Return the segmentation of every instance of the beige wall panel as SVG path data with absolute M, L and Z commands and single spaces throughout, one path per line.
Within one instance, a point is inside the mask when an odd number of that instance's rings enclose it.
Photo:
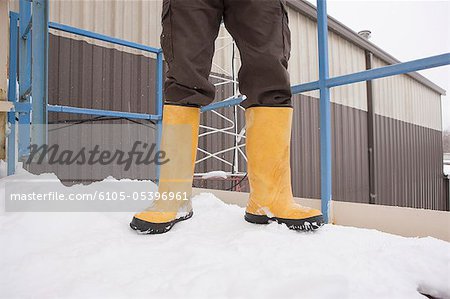
M 110 36 L 154 47 L 160 47 L 159 38 L 161 30 L 161 18 L 162 0 L 125 1 L 123 0 L 113 0 L 109 1 L 97 0 L 84 1 L 76 0 L 68 0 L 62 1 L 50 0 L 50 21 L 56 22 Z M 56 31 L 52 31 L 52 33 L 76 39 L 82 39 L 94 44 L 118 49 L 133 53 L 142 53 L 135 50 L 74 35 Z
M 7 119 L 5 111 L 9 111 L 10 107 L 11 106 L 3 101 L 7 101 L 7 93 L 8 85 L 7 87 L 8 67 L 9 43 L 9 20 L 8 16 L 9 8 L 9 3 L 6 1 L 0 1 L 0 38 L 1 42 L 0 47 L 0 159 L 5 159 L 6 155 L 6 123 Z
M 437 130 L 442 130 L 441 107 L 441 96 L 429 88 L 406 75 L 399 75 L 397 76 L 374 80 L 374 107 L 375 113 L 410 123 Z M 387 66 L 381 59 L 374 57 L 373 68 Z
M 316 22 L 305 16 L 289 8 L 289 13 L 292 42 L 292 50 L 290 64 L 290 72 L 292 85 L 296 84 L 305 83 L 318 80 L 318 57 L 317 26 Z M 329 41 L 330 76 L 337 76 L 365 70 L 365 58 L 363 50 L 332 32 L 329 33 Z M 360 83 L 334 88 L 331 91 L 331 101 L 337 103 L 359 109 L 363 110 L 367 110 L 366 90 L 365 83 Z M 319 97 L 319 93 L 316 91 L 304 94 L 315 97 Z
M 316 22 L 296 12 L 289 8 L 289 16 L 291 33 L 292 47 L 289 68 L 290 76 L 292 85 L 300 84 L 318 80 L 318 64 L 317 29 Z M 319 98 L 319 92 L 317 91 L 303 93 L 309 96 Z
M 12 11 L 17 11 L 18 13 L 19 9 L 19 1 L 17 0 L 10 0 L 9 3 L 9 9 Z
M 7 88 L 8 66 L 9 56 L 8 58 L 9 52 L 9 20 L 8 16 L 9 8 L 9 3 L 5 1 L 0 1 L 0 42 L 1 40 L 0 49 L 0 100 L 6 100 Z M 2 117 L 4 116 L 2 113 Z
M 330 31 L 329 38 L 330 75 L 330 77 L 333 77 L 357 72 L 365 70 L 365 52 L 360 48 Z M 354 108 L 367 111 L 367 102 L 366 83 L 364 82 L 332 88 L 331 93 L 331 101 Z

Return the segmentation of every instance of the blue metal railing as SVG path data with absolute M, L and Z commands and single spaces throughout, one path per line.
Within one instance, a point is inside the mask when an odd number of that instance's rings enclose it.
M 146 114 L 117 111 L 97 109 L 93 109 L 54 105 L 48 105 L 48 111 L 53 112 L 60 112 L 76 114 L 82 114 L 113 117 L 124 117 L 132 119 L 139 119 L 156 120 L 158 121 L 162 119 L 162 82 L 163 72 L 162 65 L 163 67 L 162 49 L 151 47 L 120 39 L 100 34 L 77 28 L 52 22 L 48 23 L 49 28 L 90 38 L 143 51 L 156 54 L 157 63 L 156 74 L 156 84 L 155 88 L 156 92 L 156 106 L 155 108 L 156 114 Z
M 149 120 L 155 121 L 157 126 L 157 139 L 158 147 L 161 136 L 161 128 L 163 97 L 163 57 L 161 49 L 147 46 L 108 36 L 73 27 L 48 21 L 44 11 L 48 8 L 46 0 L 39 0 L 39 10 L 33 8 L 33 16 L 31 12 L 31 3 L 26 0 L 20 0 L 20 14 L 10 12 L 10 52 L 11 53 L 9 78 L 19 78 L 19 101 L 16 100 L 15 80 L 10 80 L 9 93 L 9 101 L 14 102 L 14 110 L 8 114 L 8 121 L 11 125 L 11 132 L 8 139 L 8 175 L 15 173 L 15 133 L 16 115 L 19 120 L 19 135 L 18 146 L 19 158 L 27 156 L 31 138 L 43 141 L 42 138 L 47 132 L 33 132 L 30 128 L 30 123 L 47 123 L 47 112 L 65 113 Z M 148 114 L 77 107 L 56 105 L 48 105 L 47 100 L 47 92 L 48 88 L 46 80 L 42 80 L 48 75 L 46 58 L 37 59 L 36 62 L 44 61 L 42 66 L 32 64 L 31 54 L 46 57 L 48 48 L 47 42 L 40 43 L 40 40 L 34 42 L 33 51 L 31 49 L 31 39 L 36 35 L 47 36 L 49 28 L 130 48 L 156 54 L 155 110 L 156 114 Z M 31 86 L 32 71 L 33 75 L 40 74 L 39 78 L 33 80 L 33 86 Z M 44 22 L 46 28 L 39 27 L 35 28 L 39 21 Z M 19 77 L 16 71 L 18 61 L 22 61 L 19 70 Z M 34 17 L 38 14 L 40 9 L 40 15 L 32 27 Z M 19 56 L 26 59 L 17 59 L 17 45 L 19 45 Z M 39 96 L 33 96 L 33 103 L 30 103 L 29 98 L 32 93 Z M 159 177 L 159 168 L 157 167 L 155 176 Z M 33 126 L 41 129 L 45 130 L 45 126 Z M 41 50 L 41 53 L 35 53 L 36 48 Z M 29 116 L 33 110 L 33 120 Z M 37 133 L 40 137 L 30 136 Z M 42 47 L 46 48 L 43 53 Z
M 319 107 L 320 115 L 320 159 L 321 181 L 321 208 L 326 222 L 328 222 L 332 195 L 332 175 L 331 134 L 331 113 L 330 92 L 327 83 L 329 76 L 328 40 L 328 29 L 326 3 L 325 1 L 317 1 L 318 31 L 319 71 L 319 79 L 320 101 Z
M 26 29 L 31 27 L 32 22 L 31 19 L 31 14 L 32 4 L 30 1 L 20 0 L 18 23 L 18 29 L 20 38 L 15 35 L 15 40 L 17 40 L 20 59 L 17 59 L 18 64 L 19 98 L 19 102 L 31 104 L 30 102 L 32 76 L 31 71 L 32 61 L 31 56 L 32 58 L 32 39 L 29 35 L 30 31 Z M 31 134 L 28 124 L 31 122 L 30 112 L 23 112 L 18 114 L 17 118 L 20 125 L 18 128 L 18 157 L 21 158 L 27 155 L 27 148 L 30 142 Z
M 86 37 L 106 42 L 127 47 L 135 49 L 153 53 L 155 54 L 162 53 L 162 50 L 159 48 L 155 48 L 128 41 L 112 37 L 89 31 L 66 25 L 60 24 L 53 22 L 48 23 L 49 28 Z
M 18 29 L 17 25 L 18 23 L 18 14 L 10 14 L 10 40 L 9 51 L 10 55 L 9 64 L 9 70 L 8 101 L 9 101 L 15 104 L 17 100 L 17 91 L 16 87 L 17 73 L 17 60 L 17 56 L 18 47 L 17 49 Z M 7 174 L 10 175 L 15 172 L 16 162 L 16 138 L 15 140 L 16 132 L 16 112 L 11 110 L 8 114 L 8 122 L 10 125 L 10 130 L 9 135 L 7 139 Z
M 145 114 L 129 112 L 116 111 L 100 109 L 81 108 L 69 106 L 53 105 L 48 105 L 47 108 L 49 112 L 67 113 L 72 114 L 94 115 L 98 116 L 117 117 L 133 119 L 152 120 L 160 120 L 161 116 L 159 115 Z
M 372 80 L 398 75 L 410 73 L 426 69 L 450 65 L 450 53 L 446 53 L 421 59 L 409 61 L 410 62 L 399 63 L 378 68 L 330 78 L 326 82 L 326 86 L 330 88 L 345 85 Z M 242 96 L 237 98 L 233 98 L 211 104 L 202 108 L 202 111 L 208 111 L 240 104 L 243 100 Z M 316 90 L 320 90 L 319 81 L 314 81 L 312 82 L 304 83 L 292 86 L 291 90 L 293 94 L 297 94 Z
M 360 82 L 382 78 L 390 76 L 404 74 L 426 69 L 450 65 L 450 53 L 425 58 L 341 76 L 329 78 L 328 43 L 328 24 L 326 6 L 326 0 L 317 0 L 319 63 L 319 80 L 292 86 L 292 93 L 296 94 L 314 90 L 320 90 L 320 135 L 321 187 L 322 211 L 326 220 L 329 221 L 329 214 L 332 195 L 331 145 L 330 88 Z M 50 22 L 47 27 L 54 29 L 124 46 L 157 54 L 156 104 L 155 115 L 83 108 L 51 105 L 45 105 L 47 111 L 135 118 L 157 120 L 158 126 L 158 132 L 157 139 L 159 144 L 161 136 L 162 96 L 163 62 L 161 49 L 154 48 L 64 25 Z M 9 100 L 15 103 L 16 111 L 8 113 L 8 119 L 10 123 L 15 124 L 15 112 L 27 112 L 31 108 L 29 104 L 16 102 L 15 81 L 10 79 L 9 92 Z M 32 17 L 28 18 L 27 0 L 21 0 L 21 17 L 23 5 L 23 15 L 26 21 L 20 24 L 19 28 L 21 37 L 26 37 L 30 32 Z M 214 103 L 201 108 L 202 112 L 237 105 L 243 101 L 243 97 L 237 97 Z M 18 32 L 17 23 L 19 16 L 11 12 L 11 44 L 10 53 L 17 53 Z M 15 126 L 12 126 L 12 131 L 8 140 L 8 174 L 13 174 L 13 168 L 9 160 L 14 161 L 14 140 L 10 136 L 15 136 L 13 132 Z M 16 78 L 17 58 L 11 54 L 10 63 L 10 78 Z M 27 86 L 26 82 L 19 82 L 19 85 L 23 84 L 20 94 Z M 38 0 L 45 4 L 47 0 Z M 21 57 L 24 51 L 19 50 Z M 19 143 L 21 133 L 19 131 Z

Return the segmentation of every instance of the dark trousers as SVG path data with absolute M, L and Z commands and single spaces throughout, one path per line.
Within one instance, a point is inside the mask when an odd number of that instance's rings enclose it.
M 222 19 L 227 29 L 235 40 L 240 52 L 242 65 L 238 75 L 240 92 L 248 97 L 241 105 L 245 108 L 256 106 L 278 106 L 282 107 L 291 106 L 291 95 L 289 75 L 287 69 L 291 46 L 287 12 L 285 0 L 163 0 L 161 43 L 166 61 L 168 65 L 167 78 L 165 82 L 165 103 L 200 107 L 211 103 L 215 96 L 215 87 L 208 79 L 210 73 L 214 51 L 214 44 L 217 37 Z

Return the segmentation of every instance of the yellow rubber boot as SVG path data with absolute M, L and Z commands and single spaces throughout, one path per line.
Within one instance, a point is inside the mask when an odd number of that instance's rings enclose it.
M 166 153 L 166 158 L 170 161 L 160 166 L 160 177 L 158 189 L 158 193 L 154 195 L 154 204 L 146 210 L 135 215 L 130 225 L 133 229 L 146 234 L 155 234 L 164 233 L 170 230 L 177 222 L 188 219 L 193 215 L 191 201 L 193 175 L 197 151 L 200 114 L 200 108 L 172 105 L 164 105 L 163 112 L 163 121 L 161 145 L 160 149 Z
M 294 202 L 293 197 L 291 183 L 290 156 L 290 145 L 293 109 L 288 107 L 251 107 L 246 110 L 246 149 L 248 161 L 248 174 L 250 186 L 250 196 L 246 211 L 245 219 L 250 223 L 264 224 L 274 221 L 286 224 L 289 228 L 297 230 L 311 230 L 316 229 L 323 225 L 323 217 L 320 211 L 302 206 Z

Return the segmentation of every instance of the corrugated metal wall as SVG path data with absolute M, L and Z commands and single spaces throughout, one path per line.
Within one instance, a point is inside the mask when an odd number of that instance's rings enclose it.
M 375 115 L 375 155 L 376 179 L 376 198 L 375 203 L 379 204 L 443 210 L 448 208 L 447 200 L 445 200 L 442 152 L 442 135 L 440 131 L 412 124 L 391 118 Z
M 50 0 L 49 17 L 50 21 L 60 23 L 114 37 L 159 48 L 160 44 L 161 22 L 162 0 L 107 0 L 92 0 L 88 1 L 78 0 Z M 216 48 L 222 50 L 217 52 L 214 58 L 214 65 L 212 71 L 218 73 L 223 73 L 223 69 L 227 70 L 231 69 L 231 60 L 230 60 L 232 48 L 227 46 L 230 42 L 229 35 L 222 25 L 219 35 L 220 37 L 216 42 Z M 153 56 L 150 54 L 128 48 L 70 34 L 52 30 L 52 33 L 58 35 L 80 40 L 85 40 L 90 43 L 120 50 L 136 54 L 142 54 L 146 56 Z M 10 0 L 11 4 L 11 10 L 19 11 L 19 0 Z
M 316 22 L 292 9 L 288 8 L 292 42 L 292 53 L 289 65 L 292 85 L 294 85 L 318 80 L 318 57 L 317 26 Z M 329 41 L 330 76 L 335 76 L 347 74 L 365 70 L 365 55 L 364 50 L 360 48 L 334 33 L 330 31 Z M 341 104 L 363 110 L 367 110 L 366 88 L 364 82 L 335 88 L 331 89 L 331 101 L 335 103 Z M 319 95 L 318 91 L 312 91 L 304 94 L 318 99 Z
M 49 103 L 72 106 L 145 113 L 155 113 L 155 95 L 154 91 L 156 74 L 155 67 L 155 60 L 141 55 L 135 55 L 125 52 L 90 44 L 86 42 L 50 35 L 49 60 Z M 64 115 L 55 117 L 64 118 L 79 118 L 79 115 Z
M 441 96 L 426 86 L 418 82 L 412 78 L 406 75 L 399 75 L 373 81 L 374 110 L 376 114 L 381 115 L 436 130 L 442 131 L 441 100 Z M 373 64 L 373 68 L 385 66 L 388 65 L 378 58 L 374 57 Z
M 374 122 L 375 128 L 375 182 L 376 204 L 447 210 L 448 206 L 444 189 L 442 157 L 442 135 L 440 131 L 412 124 L 392 118 L 376 115 Z M 343 201 L 369 203 L 369 186 L 367 112 L 338 104 L 332 103 L 332 138 L 333 200 Z M 304 96 L 295 96 L 295 109 L 291 162 L 293 173 L 293 188 L 295 196 L 311 198 L 320 198 L 320 161 L 319 104 L 318 99 Z
M 156 64 L 155 60 L 141 55 L 136 55 L 112 49 L 90 44 L 85 41 L 76 40 L 58 36 L 50 35 L 49 44 L 49 104 L 54 104 L 78 107 L 144 113 L 155 113 L 155 92 Z M 31 169 L 34 173 L 55 172 L 61 180 L 68 184 L 85 181 L 87 177 L 92 180 L 101 180 L 111 175 L 117 178 L 125 177 L 134 178 L 155 178 L 155 172 L 153 167 L 137 167 L 128 172 L 116 167 L 109 166 L 101 167 L 97 165 L 79 168 L 74 165 L 69 167 L 62 165 L 44 165 L 32 164 Z M 49 144 L 57 143 L 66 148 L 80 143 L 79 134 L 87 134 L 84 138 L 92 138 L 92 142 L 87 145 L 98 144 L 104 148 L 120 146 L 122 142 L 133 143 L 138 140 L 154 143 L 154 132 L 148 136 L 134 126 L 128 130 L 122 126 L 126 138 L 112 126 L 106 129 L 95 140 L 91 131 L 85 133 L 80 126 L 72 132 L 61 129 L 61 133 L 51 132 L 49 138 Z M 92 116 L 60 113 L 49 113 L 49 123 L 55 123 L 59 122 L 92 119 Z M 126 120 L 110 120 L 108 121 L 96 121 L 95 124 L 127 124 Z M 150 122 L 145 125 L 151 126 Z
M 339 104 L 332 103 L 332 137 L 333 155 L 332 159 L 333 179 L 333 199 L 340 201 L 358 202 L 369 203 L 367 132 L 367 112 Z M 291 163 L 293 176 L 292 183 L 295 196 L 310 198 L 320 198 L 320 139 L 319 116 L 319 103 L 318 99 L 297 94 L 294 98 L 294 117 L 292 139 Z

